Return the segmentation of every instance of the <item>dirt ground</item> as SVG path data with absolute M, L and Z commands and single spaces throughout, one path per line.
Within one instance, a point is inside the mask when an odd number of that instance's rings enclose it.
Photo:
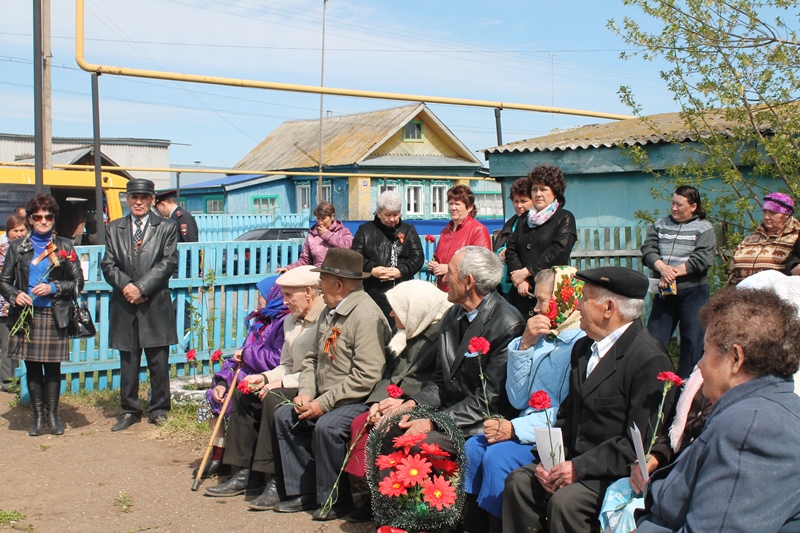
M 280 531 L 284 533 L 334 532 L 366 533 L 375 529 L 373 524 L 350 524 L 344 521 L 312 522 L 310 513 L 285 514 L 248 511 L 243 497 L 229 498 L 209 498 L 202 495 L 203 488 L 215 484 L 216 480 L 205 480 L 199 492 L 191 492 L 191 472 L 199 463 L 199 455 L 190 444 L 167 441 L 159 437 L 159 430 L 145 421 L 119 433 L 109 432 L 116 419 L 95 408 L 62 406 L 61 418 L 69 427 L 63 436 L 28 437 L 31 413 L 29 406 L 8 407 L 14 396 L 0 391 L 0 471 L 4 474 L 0 487 L 0 511 L 20 510 L 26 517 L 17 524 L 0 525 L 0 530 L 18 530 L 41 533 L 56 532 L 135 532 L 142 531 L 181 532 Z

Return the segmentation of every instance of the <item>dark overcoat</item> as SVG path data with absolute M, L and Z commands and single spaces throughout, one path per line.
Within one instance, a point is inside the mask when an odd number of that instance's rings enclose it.
M 507 363 L 507 348 L 511 340 L 522 335 L 525 323 L 519 312 L 495 291 L 491 291 L 478 306 L 478 313 L 461 336 L 459 318 L 464 310 L 456 304 L 444 314 L 437 344 L 437 364 L 431 380 L 413 398 L 417 404 L 440 408 L 450 416 L 467 435 L 483 433 L 484 414 L 488 410 L 483 394 L 480 372 L 482 368 L 486 383 L 486 393 L 490 415 L 501 415 L 507 419 L 515 418 L 519 411 L 511 406 L 506 393 Z M 487 354 L 476 357 L 465 357 L 470 340 L 475 337 L 484 337 L 491 345 Z
M 21 292 L 30 293 L 28 284 L 31 260 L 34 258 L 32 245 L 29 237 L 10 242 L 0 277 L 0 292 L 9 304 L 7 324 L 12 325 L 16 323 L 22 308 L 15 303 L 17 294 Z M 79 260 L 74 262 L 68 260 L 63 261 L 48 274 L 48 279 L 56 285 L 57 289 L 55 294 L 51 294 L 51 304 L 54 318 L 58 327 L 63 329 L 67 327 L 70 317 L 70 306 L 76 282 L 80 293 L 85 283 Z M 63 250 L 68 253 L 74 252 L 73 242 L 66 238 L 54 236 L 51 240 L 57 245 L 57 251 Z
M 637 318 L 598 363 L 587 379 L 586 372 L 593 342 L 588 336 L 578 340 L 573 349 L 569 393 L 560 406 L 555 426 L 561 428 L 567 460 L 571 460 L 581 483 L 601 495 L 613 481 L 630 475 L 630 465 L 637 460 L 629 431 L 634 424 L 640 429 L 646 450 L 655 426 L 664 383 L 656 378 L 660 372 L 675 370 L 664 348 Z M 668 399 L 674 397 L 674 387 Z
M 100 264 L 105 278 L 113 288 L 109 310 L 110 347 L 123 351 L 130 351 L 138 347 L 145 348 L 171 345 L 178 342 L 174 312 L 168 283 L 177 265 L 178 257 L 177 249 L 178 231 L 176 223 L 151 212 L 149 216 L 148 227 L 140 248 L 136 252 L 133 242 L 131 220 L 129 216 L 112 221 L 107 225 L 105 254 Z M 130 304 L 123 295 L 123 288 L 130 283 L 136 285 L 142 292 L 147 301 L 137 305 Z M 134 343 L 132 332 L 134 318 L 138 318 L 139 332 L 138 343 Z

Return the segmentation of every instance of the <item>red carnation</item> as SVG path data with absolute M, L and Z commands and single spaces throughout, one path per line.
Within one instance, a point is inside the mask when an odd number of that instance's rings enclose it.
M 546 391 L 542 390 L 538 390 L 531 395 L 529 402 L 529 406 L 533 409 L 540 411 L 547 409 L 551 406 L 551 400 L 549 396 Z
M 400 387 L 394 384 L 389 384 L 386 388 L 387 394 L 388 392 L 389 397 L 396 399 L 402 397 L 403 391 Z
M 429 234 L 425 236 L 425 241 L 429 243 L 434 243 L 435 241 L 435 237 L 432 235 Z
M 216 351 L 212 353 L 211 358 L 211 362 L 216 362 L 220 360 L 222 355 L 222 351 L 218 348 Z
M 469 341 L 468 349 L 470 353 L 479 353 L 484 355 L 488 353 L 490 349 L 490 345 L 489 341 L 482 337 L 474 337 Z
M 670 381 L 674 386 L 679 387 L 683 384 L 683 380 L 679 376 L 672 372 L 662 372 L 658 374 L 657 379 L 661 381 Z
M 196 360 L 196 349 L 192 349 L 187 352 L 186 353 L 186 358 L 187 362 L 194 361 Z
M 69 257 L 70 261 L 75 262 L 77 261 L 77 256 L 75 252 L 73 251 L 71 251 L 69 255 Z
M 245 381 L 240 381 L 237 386 L 238 389 L 244 394 L 249 394 L 250 392 L 250 388 L 249 384 Z

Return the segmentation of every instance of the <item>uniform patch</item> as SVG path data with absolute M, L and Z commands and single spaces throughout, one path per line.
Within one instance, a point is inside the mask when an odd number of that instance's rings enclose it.
M 180 231 L 182 235 L 186 235 L 188 232 L 188 225 L 186 224 L 180 224 Z

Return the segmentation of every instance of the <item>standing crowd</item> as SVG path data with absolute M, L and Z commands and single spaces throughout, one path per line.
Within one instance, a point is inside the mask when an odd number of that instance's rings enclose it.
M 571 268 L 568 259 L 577 239 L 575 216 L 565 209 L 567 182 L 559 167 L 542 164 L 510 187 L 515 212 L 494 240 L 476 218 L 475 197 L 469 188 L 459 184 L 447 192 L 450 216 L 426 269 L 436 283 L 413 279 L 423 266 L 422 242 L 413 225 L 401 219 L 401 198 L 390 190 L 379 195 L 374 219 L 361 225 L 354 236 L 336 219 L 334 205 L 322 202 L 299 259 L 259 283 L 261 307 L 248 316 L 246 341 L 214 379 L 202 417 L 226 417 L 227 432 L 217 440 L 204 476 L 231 474 L 204 492 L 215 499 L 250 494 L 249 509 L 286 513 L 313 511 L 313 520 L 371 520 L 376 514 L 369 501 L 357 507 L 350 484 L 370 470 L 365 449 L 368 429 L 389 423 L 386 447 L 405 438 L 410 450 L 455 454 L 452 437 L 427 412 L 444 413 L 463 433 L 467 460 L 458 476 L 466 494 L 459 529 L 466 532 L 693 531 L 800 531 L 800 456 L 800 401 L 793 380 L 800 363 L 800 275 L 800 228 L 791 196 L 769 193 L 762 204 L 763 222 L 733 253 L 728 287 L 709 299 L 709 274 L 716 251 L 716 237 L 695 187 L 680 186 L 672 197 L 670 214 L 649 227 L 641 255 L 653 278 L 623 267 Z M 160 424 L 169 413 L 167 351 L 177 340 L 168 282 L 177 264 L 176 246 L 183 229 L 152 211 L 155 194 L 152 181 L 136 179 L 127 184 L 131 216 L 108 223 L 102 270 L 113 291 L 110 312 L 111 347 L 121 350 L 123 414 L 111 431 L 125 430 L 143 417 L 138 397 L 138 374 L 144 349 L 151 378 L 150 422 Z M 42 195 L 25 206 L 32 234 L 10 241 L 0 277 L 0 293 L 10 304 L 6 326 L 28 305 L 35 309 L 29 333 L 12 333 L 7 353 L 26 362 L 34 412 L 32 435 L 64 432 L 57 417 L 59 362 L 67 359 L 63 319 L 68 296 L 83 286 L 79 266 L 67 260 L 45 272 L 48 250 L 71 252 L 71 243 L 51 234 L 58 207 Z M 558 461 L 537 438 L 538 428 L 558 428 L 564 446 Z M 677 328 L 681 355 L 675 368 L 666 351 Z M 633 427 L 641 432 L 646 464 L 638 464 Z M 650 293 L 654 299 L 647 322 L 642 319 Z

